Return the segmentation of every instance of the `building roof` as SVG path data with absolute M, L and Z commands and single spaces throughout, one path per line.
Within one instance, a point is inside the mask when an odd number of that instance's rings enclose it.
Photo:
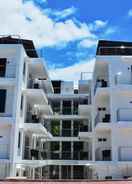
M 96 55 L 125 55 L 129 56 L 127 55 L 132 55 L 132 42 L 118 41 L 113 41 L 103 40 L 99 40 L 97 48 Z
M 104 180 L 106 181 L 102 180 L 104 181 L 46 181 L 38 180 L 40 181 L 32 180 L 2 180 L 1 182 L 0 180 L 0 184 L 132 184 L 132 179 L 131 181 L 129 180 L 122 180 L 108 181 Z
M 1 37 L 0 38 L 0 44 L 22 44 L 27 54 L 27 56 L 32 57 L 36 57 L 34 58 L 38 57 L 38 55 L 35 48 L 34 44 L 32 40 L 21 39 L 20 37 L 16 38 L 15 36 L 15 38 L 11 36 L 4 36 L 6 37 L 3 36 Z

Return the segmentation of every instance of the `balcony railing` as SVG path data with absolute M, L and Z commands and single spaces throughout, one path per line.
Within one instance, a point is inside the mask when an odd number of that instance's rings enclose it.
M 13 117 L 13 115 L 8 113 L 0 113 L 0 117 L 11 118 Z
M 32 160 L 51 160 L 49 159 L 56 160 L 91 160 L 92 158 L 92 153 L 89 151 L 72 151 L 74 152 L 68 151 L 62 151 L 62 152 L 55 150 L 57 151 L 51 151 L 53 152 L 49 151 L 49 152 L 43 150 L 37 149 L 31 149 L 30 147 L 26 147 L 24 151 L 24 159 L 30 160 L 34 159 Z
M 54 127 L 56 128 L 52 127 L 51 132 L 51 133 L 53 136 L 62 137 L 60 136 L 67 137 L 77 137 L 80 131 L 81 132 L 91 132 L 92 128 L 91 129 L 91 125 L 86 125 L 76 128 L 74 127 L 73 129 L 69 128 L 62 128 L 61 132 L 60 129 L 60 127 Z

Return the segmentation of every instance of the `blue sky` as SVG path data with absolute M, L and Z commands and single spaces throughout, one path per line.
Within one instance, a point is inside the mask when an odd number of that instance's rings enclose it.
M 131 32 L 132 28 L 132 2 L 129 0 L 109 0 L 111 1 L 103 0 L 57 0 L 11 0 L 13 1 L 7 0 L 5 3 L 3 0 L 0 2 L 1 14 L 0 22 L 1 30 L 1 34 L 18 34 L 25 38 L 33 39 L 34 42 L 37 48 L 41 49 L 44 58 L 47 65 L 50 70 L 51 78 L 59 78 L 69 80 L 74 80 L 79 79 L 80 72 L 90 72 L 93 70 L 95 54 L 97 42 L 100 39 L 117 40 L 121 40 L 132 41 L 132 36 Z M 10 12 L 7 14 L 6 12 Z

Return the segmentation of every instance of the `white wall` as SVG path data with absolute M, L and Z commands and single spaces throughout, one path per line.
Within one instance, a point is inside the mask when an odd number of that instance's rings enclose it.
M 117 111 L 119 111 L 119 113 L 118 113 L 120 117 L 120 119 L 118 119 L 123 121 L 132 120 L 132 94 L 130 93 L 124 92 L 124 93 L 120 91 L 118 92 L 116 92 L 112 94 L 112 103 L 111 105 L 112 109 L 111 107 L 112 115 L 112 121 L 113 123 L 117 123 Z
M 6 91 L 6 98 L 5 109 L 5 113 L 0 113 L 0 116 L 8 116 L 6 117 L 10 116 L 9 117 L 13 116 L 13 109 L 15 108 L 14 105 L 14 97 L 15 93 L 14 95 L 15 91 L 15 88 L 11 86 L 6 87 L 0 86 L 0 89 L 5 89 Z
M 4 127 L 0 129 L 0 136 L 3 136 L 1 137 L 0 138 L 0 159 L 5 159 L 9 158 L 10 146 L 10 130 L 12 130 L 8 127 Z

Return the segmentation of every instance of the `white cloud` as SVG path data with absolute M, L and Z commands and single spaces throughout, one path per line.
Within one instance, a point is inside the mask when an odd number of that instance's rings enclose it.
M 51 79 L 55 80 L 60 79 L 69 81 L 74 80 L 74 81 L 79 80 L 81 76 L 81 72 L 88 72 L 87 75 L 87 80 L 88 78 L 90 79 L 92 75 L 93 70 L 95 61 L 94 57 L 93 59 L 89 60 L 89 59 L 84 61 L 80 61 L 80 62 L 74 65 L 68 67 L 55 69 L 50 70 L 50 75 Z
M 132 17 L 132 10 L 131 8 L 128 12 L 128 16 L 131 17 Z
M 105 36 L 111 35 L 112 34 L 116 32 L 117 31 L 117 27 L 113 26 L 115 27 L 109 27 L 105 30 L 104 35 Z
M 96 19 L 93 23 L 89 24 L 89 26 L 90 30 L 95 31 L 102 28 L 107 27 L 105 26 L 109 23 L 107 21 L 97 20 Z
M 78 46 L 80 47 L 89 48 L 97 45 L 97 40 L 85 39 L 81 41 Z
M 64 22 L 56 22 L 50 18 L 43 12 L 37 7 L 36 7 L 32 1 L 28 1 L 23 4 L 21 0 L 1 0 L 0 3 L 0 10 L 1 14 L 0 19 L 1 34 L 19 34 L 24 38 L 30 39 L 34 40 L 35 44 L 40 47 L 43 46 L 53 46 L 59 44 L 63 42 L 67 42 L 85 38 L 93 38 L 94 36 L 90 31 L 88 26 L 84 23 L 80 23 L 80 25 L 78 25 L 72 20 L 67 20 Z
M 57 20 L 63 19 L 67 17 L 76 13 L 77 9 L 76 8 L 72 6 L 72 7 L 65 9 L 62 11 L 53 11 L 52 14 L 55 15 Z M 52 10 L 51 9 L 51 11 L 52 11 Z

